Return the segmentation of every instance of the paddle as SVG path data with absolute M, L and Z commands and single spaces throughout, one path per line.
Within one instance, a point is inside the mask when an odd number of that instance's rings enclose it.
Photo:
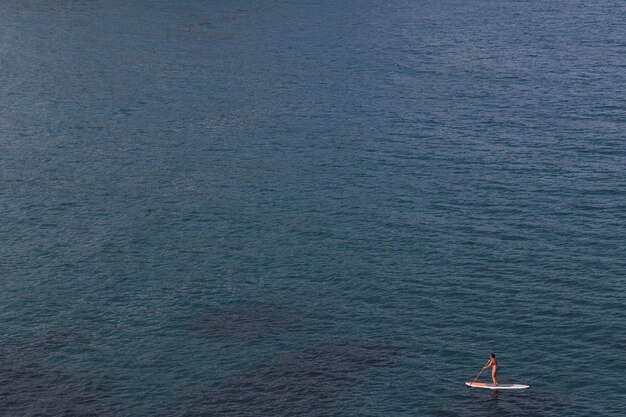
M 491 361 L 488 361 L 478 374 L 471 383 L 472 385 L 476 380 L 482 373 L 489 363 Z

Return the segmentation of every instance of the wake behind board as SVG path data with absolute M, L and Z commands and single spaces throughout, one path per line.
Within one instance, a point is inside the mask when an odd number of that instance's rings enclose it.
M 499 384 L 495 387 L 492 383 L 478 382 L 466 382 L 466 385 L 476 388 L 481 388 L 495 390 L 510 390 L 525 389 L 529 388 L 529 385 L 517 384 Z

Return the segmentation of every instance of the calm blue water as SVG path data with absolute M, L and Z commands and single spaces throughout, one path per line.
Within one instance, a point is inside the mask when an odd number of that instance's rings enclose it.
M 0 10 L 0 416 L 204 417 L 208 416 L 621 416 L 626 406 L 626 364 L 626 3 L 619 1 L 352 1 L 2 0 Z M 530 383 L 529 391 L 492 393 L 465 387 L 494 351 L 500 360 L 500 382 Z

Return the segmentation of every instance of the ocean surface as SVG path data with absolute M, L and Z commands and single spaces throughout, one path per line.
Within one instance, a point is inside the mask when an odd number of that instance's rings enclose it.
M 217 416 L 623 416 L 626 409 L 626 64 L 626 1 L 350 0 L 0 0 L 0 416 L 212 417 Z M 497 393 L 466 388 L 493 352 L 498 356 L 500 383 L 529 383 L 529 390 Z

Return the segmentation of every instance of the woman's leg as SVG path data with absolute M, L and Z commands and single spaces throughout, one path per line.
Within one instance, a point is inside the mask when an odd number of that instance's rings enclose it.
M 492 369 L 492 377 L 493 383 L 494 385 L 498 385 L 497 374 L 497 368 L 495 365 Z

